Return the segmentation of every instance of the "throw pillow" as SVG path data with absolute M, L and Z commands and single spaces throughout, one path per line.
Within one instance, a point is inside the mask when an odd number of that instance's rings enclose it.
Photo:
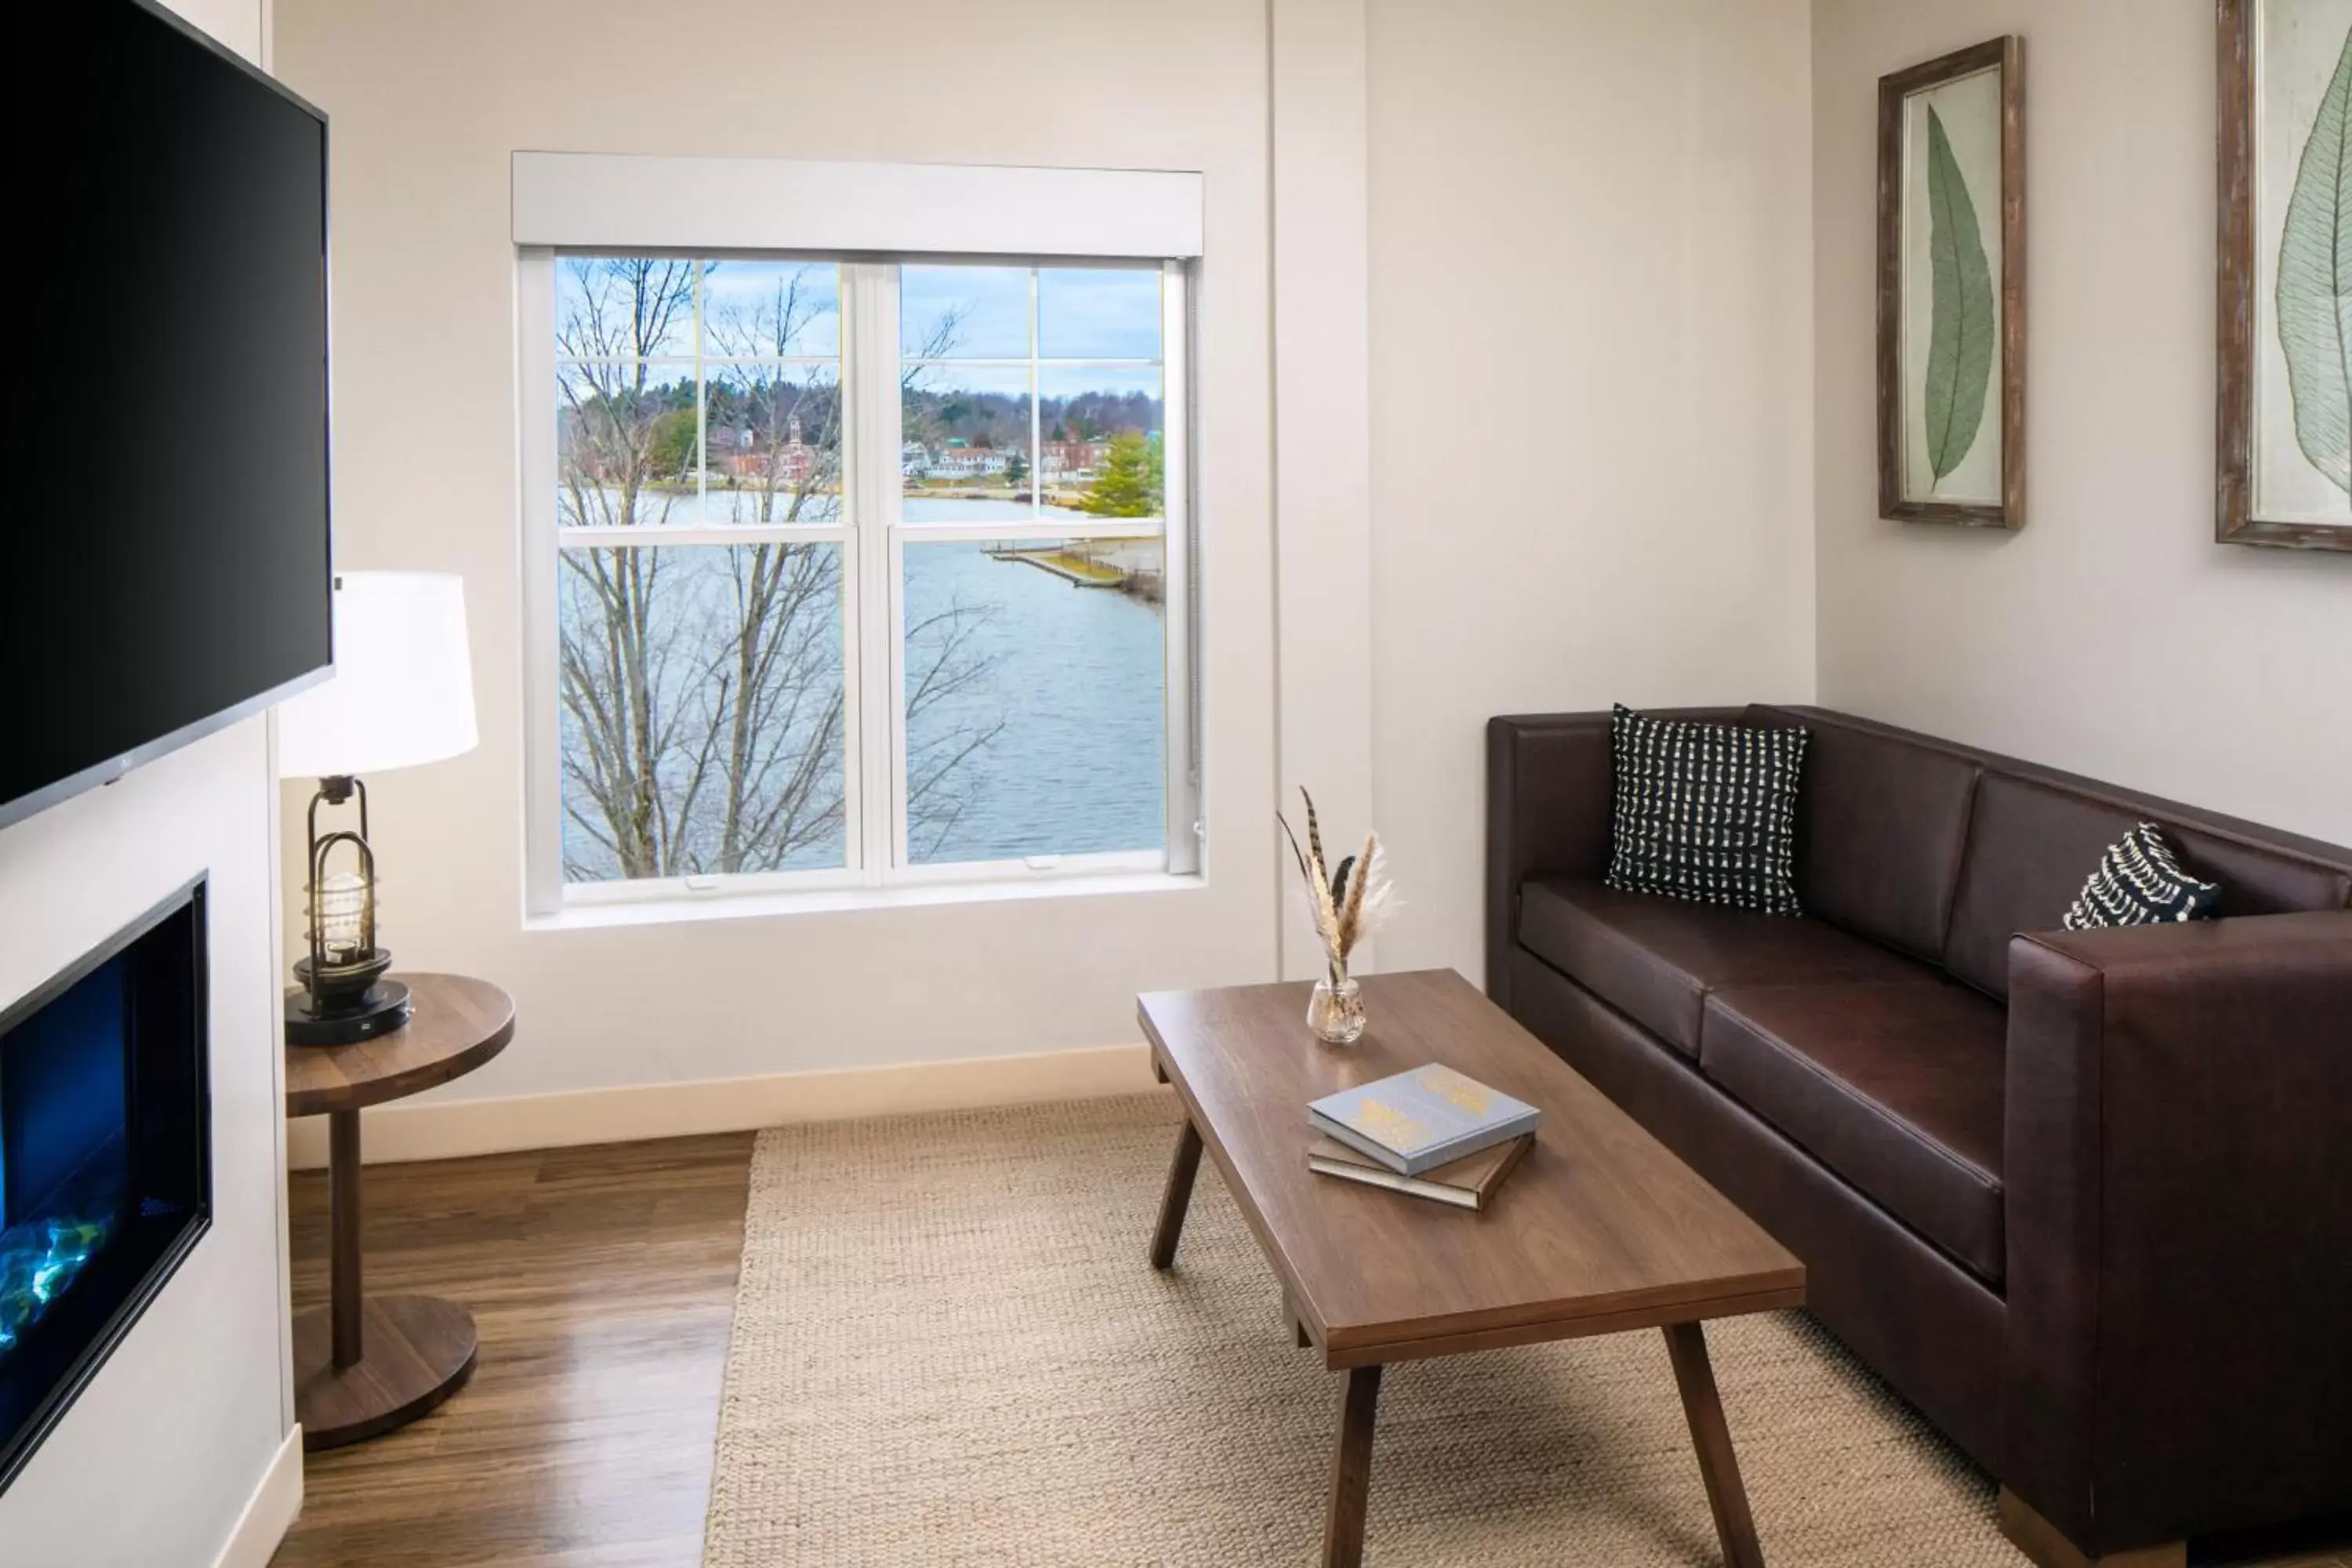
M 2066 930 L 2084 930 L 2189 921 L 2211 916 L 2221 897 L 2221 885 L 2196 880 L 2182 870 L 2155 825 L 2142 822 L 2105 851 L 2099 865 L 2063 920 Z
M 1801 912 L 1793 882 L 1796 799 L 1808 732 L 1802 729 L 1753 727 L 1654 719 L 1619 705 L 1614 709 L 1612 849 L 1606 882 L 1610 888 L 1793 916 Z

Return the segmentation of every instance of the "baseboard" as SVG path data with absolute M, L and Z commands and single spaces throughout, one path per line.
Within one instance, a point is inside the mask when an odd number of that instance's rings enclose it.
M 214 1563 L 214 1568 L 266 1568 L 300 1510 L 304 1493 L 302 1428 L 297 1424 L 287 1435 Z
M 368 1163 L 395 1163 L 750 1130 L 791 1123 L 1091 1098 L 1150 1091 L 1156 1086 L 1147 1046 L 1138 1044 L 1004 1057 L 780 1074 L 709 1081 L 656 1084 L 502 1099 L 390 1105 L 366 1112 L 362 1145 Z M 327 1159 L 326 1120 L 312 1116 L 288 1128 L 288 1161 L 292 1169 L 321 1169 Z

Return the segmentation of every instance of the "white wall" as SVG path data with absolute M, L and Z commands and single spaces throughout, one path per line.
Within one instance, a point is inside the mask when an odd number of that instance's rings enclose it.
M 1382 944 L 1383 968 L 1445 964 L 1480 974 L 1484 720 L 1499 712 L 1811 698 L 1813 668 L 1808 40 L 1805 0 L 1482 0 L 1444 5 L 1371 0 L 1370 37 L 1375 800 L 1408 909 Z
M 2343 679 L 2352 613 L 2352 562 L 2213 544 L 2215 32 L 2211 0 L 1813 0 L 1821 692 L 1822 702 L 2342 842 L 2352 841 L 2352 685 Z M 2028 528 L 2014 537 L 1883 522 L 1875 517 L 1873 332 L 1875 78 L 2011 30 L 2025 36 L 2029 181 Z
M 279 0 L 276 62 L 289 81 L 333 117 L 339 542 L 343 565 L 457 570 L 467 579 L 483 745 L 460 761 L 370 781 L 386 879 L 385 939 L 404 966 L 463 970 L 499 980 L 519 998 L 519 1039 L 499 1061 L 445 1093 L 477 1098 L 1095 1046 L 1132 1040 L 1138 989 L 1268 977 L 1275 964 L 1267 325 L 1265 14 L 1257 0 L 1074 12 L 1063 3 L 886 0 L 849 6 L 699 0 L 648 11 L 616 0 Z M 1208 885 L 1197 890 L 551 931 L 521 930 L 520 658 L 509 153 L 520 148 L 1188 169 L 1204 172 L 1207 206 L 1198 371 L 1210 795 Z
M 269 69 L 270 0 L 161 0 L 162 4 L 244 58 Z
M 1380 962 L 1478 970 L 1483 720 L 1498 710 L 1812 695 L 1809 49 L 1803 0 L 1426 6 L 1385 0 L 1255 0 L 1087 14 L 1018 0 L 987 13 L 922 0 L 834 8 L 700 0 L 666 11 L 663 35 L 693 46 L 643 47 L 637 11 L 614 4 L 280 0 L 279 66 L 335 118 L 340 531 L 346 564 L 462 571 L 470 592 L 485 744 L 466 760 L 374 781 L 390 942 L 404 964 L 479 972 L 516 991 L 523 1026 L 515 1048 L 442 1097 L 477 1099 L 1084 1047 L 1130 1040 L 1136 989 L 1268 977 L 1286 902 L 1270 834 L 1277 736 L 1286 768 L 1371 814 L 1391 841 L 1409 909 Z M 516 147 L 1196 168 L 1207 174 L 1209 241 L 1200 313 L 1211 875 L 1203 891 L 562 931 L 522 930 L 511 274 L 506 156 Z M 1370 526 L 1360 503 L 1361 405 L 1351 414 L 1355 266 L 1369 268 Z M 1338 658 L 1313 637 L 1319 607 L 1370 601 L 1371 633 Z M 1274 273 L 1300 318 L 1270 359 L 1268 160 L 1275 167 Z M 1275 431 L 1286 431 L 1278 523 L 1268 511 Z M 954 68 L 932 69 L 922 39 L 955 38 Z

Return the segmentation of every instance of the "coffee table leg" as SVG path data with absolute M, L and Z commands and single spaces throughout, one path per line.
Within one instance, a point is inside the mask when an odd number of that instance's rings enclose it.
M 1203 1144 L 1197 1130 L 1188 1118 L 1180 1132 L 1167 1183 L 1150 1255 L 1152 1268 L 1164 1271 L 1171 1267 L 1187 1212 Z
M 1360 1568 L 1363 1551 L 1377 1400 L 1382 1368 L 1374 1365 L 1349 1370 L 1340 1403 L 1339 1426 L 1325 1536 L 1324 1568 Z
M 1664 1331 L 1717 1531 L 1728 1568 L 1763 1568 L 1764 1562 L 1700 1323 L 1667 1325 Z

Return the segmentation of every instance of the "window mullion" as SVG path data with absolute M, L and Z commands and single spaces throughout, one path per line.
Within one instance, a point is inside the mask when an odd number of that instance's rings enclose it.
M 853 285 L 853 268 L 843 265 L 836 269 L 837 352 L 834 363 L 840 450 L 835 479 L 839 492 L 836 521 L 824 532 L 838 552 L 840 567 L 840 626 L 842 666 L 842 812 L 845 867 L 841 874 L 848 885 L 862 884 L 869 875 L 870 863 L 865 850 L 865 784 L 868 771 L 861 749 L 861 716 L 866 681 L 860 647 L 864 621 L 859 602 L 863 580 L 857 527 L 863 492 L 856 467 L 862 438 L 849 370 L 859 310 Z
M 901 443 L 896 361 L 898 324 L 895 267 L 855 262 L 843 268 L 851 312 L 843 345 L 845 396 L 855 419 L 849 460 L 855 470 L 851 516 L 854 528 L 857 689 L 856 724 L 859 789 L 859 863 L 866 883 L 880 883 L 897 863 L 903 837 L 897 712 L 899 679 L 896 652 L 898 588 L 891 564 L 890 531 L 898 513 L 898 454 Z
M 556 536 L 560 548 L 656 548 L 684 546 L 750 546 L 762 544 L 804 544 L 849 542 L 853 530 L 830 524 L 750 524 L 722 523 L 707 526 L 663 525 L 558 527 Z
M 1027 456 L 1030 468 L 1031 521 L 1042 519 L 1043 479 L 1042 405 L 1042 377 L 1040 367 L 1039 278 L 1036 267 L 1028 268 L 1029 305 L 1029 353 L 1030 448 Z
M 708 518 L 708 396 L 705 363 L 705 264 L 698 258 L 688 264 L 693 268 L 691 295 L 693 324 L 695 420 L 696 521 L 698 525 Z
M 1198 621 L 1194 612 L 1194 540 L 1192 489 L 1192 352 L 1188 269 L 1180 262 L 1169 262 L 1162 273 L 1162 443 L 1164 542 L 1162 546 L 1165 740 L 1168 773 L 1167 869 L 1182 874 L 1201 871 L 1205 852 L 1195 659 Z
M 1130 519 L 1103 519 L 1057 516 L 1034 521 L 921 522 L 901 526 L 901 537 L 917 542 L 1086 540 L 1090 539 L 1147 539 L 1161 537 L 1169 531 L 1166 520 L 1158 518 Z

